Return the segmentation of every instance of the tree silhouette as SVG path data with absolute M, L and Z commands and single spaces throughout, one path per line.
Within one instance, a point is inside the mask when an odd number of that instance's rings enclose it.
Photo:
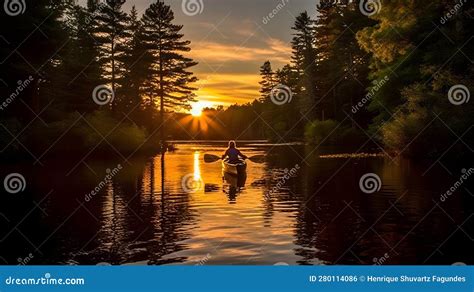
M 153 57 L 153 65 L 154 73 L 152 77 L 152 81 L 156 88 L 153 93 L 159 97 L 160 115 L 159 121 L 161 142 L 165 139 L 164 127 L 164 117 L 165 111 L 178 108 L 189 108 L 189 102 L 194 100 L 193 89 L 189 84 L 198 80 L 188 69 L 198 64 L 191 59 L 186 57 L 181 53 L 190 52 L 190 41 L 183 40 L 183 34 L 180 32 L 183 26 L 173 24 L 174 18 L 174 14 L 169 5 L 164 4 L 161 0 L 150 5 L 143 16 L 144 34 L 144 38 Z M 152 99 L 151 106 L 155 105 L 154 99 Z

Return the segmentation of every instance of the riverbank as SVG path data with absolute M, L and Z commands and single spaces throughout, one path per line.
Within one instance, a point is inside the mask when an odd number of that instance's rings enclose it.
M 36 122 L 32 124 L 23 125 L 16 118 L 1 122 L 7 124 L 10 131 L 5 128 L 0 129 L 1 152 L 0 157 L 5 161 L 32 160 L 37 162 L 44 159 L 70 156 L 110 157 L 130 157 L 136 155 L 152 155 L 160 152 L 158 129 L 153 132 L 126 119 L 119 120 L 107 111 L 96 111 L 90 114 L 83 115 L 78 113 L 72 113 L 58 120 L 51 119 L 47 122 Z

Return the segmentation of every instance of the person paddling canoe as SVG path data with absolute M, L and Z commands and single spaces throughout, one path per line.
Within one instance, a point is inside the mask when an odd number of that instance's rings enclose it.
M 229 141 L 227 150 L 225 152 L 223 156 L 222 154 L 222 158 L 224 161 L 227 157 L 230 163 L 237 163 L 241 161 L 241 159 L 247 159 L 247 156 L 246 156 L 240 152 L 241 151 L 236 148 L 236 142 L 232 140 L 230 141 Z

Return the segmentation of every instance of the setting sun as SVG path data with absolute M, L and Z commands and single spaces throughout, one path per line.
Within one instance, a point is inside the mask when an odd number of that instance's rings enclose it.
M 197 117 L 201 116 L 202 114 L 202 108 L 193 107 L 190 112 L 192 116 Z
M 211 102 L 203 101 L 200 101 L 193 103 L 190 112 L 191 115 L 195 117 L 200 117 L 202 114 L 203 109 L 207 107 L 211 107 L 212 105 L 212 103 Z

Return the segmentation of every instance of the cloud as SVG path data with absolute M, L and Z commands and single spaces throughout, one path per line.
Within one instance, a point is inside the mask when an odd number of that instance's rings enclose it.
M 208 84 L 203 86 L 197 93 L 200 99 L 207 100 L 220 104 L 244 103 L 251 101 L 259 96 L 259 67 L 267 60 L 271 61 L 274 70 L 290 62 L 291 50 L 290 43 L 295 14 L 308 10 L 313 15 L 316 7 L 313 1 L 305 0 L 295 0 L 288 3 L 278 15 L 266 24 L 262 24 L 262 18 L 268 15 L 280 1 L 272 0 L 241 0 L 237 1 L 205 0 L 204 10 L 202 14 L 190 17 L 182 12 L 181 1 L 164 0 L 172 7 L 176 18 L 174 23 L 183 25 L 184 38 L 191 41 L 191 51 L 185 54 L 200 63 L 191 69 L 199 79 L 210 79 Z M 136 0 L 126 2 L 123 10 L 128 11 L 135 4 L 140 14 L 155 0 Z M 85 5 L 87 0 L 79 0 L 80 5 Z
M 254 42 L 252 46 L 228 44 L 212 41 L 206 41 L 194 45 L 190 53 L 191 57 L 200 63 L 199 70 L 196 70 L 196 74 L 201 81 L 196 85 L 199 87 L 197 94 L 200 100 L 207 101 L 217 104 L 221 104 L 228 105 L 236 103 L 243 103 L 250 102 L 259 96 L 259 66 L 269 59 L 275 68 L 280 67 L 289 62 L 291 54 L 291 46 L 284 41 L 274 38 L 269 37 L 265 39 L 260 39 L 258 47 Z
M 219 62 L 238 61 L 249 61 L 257 59 L 259 55 L 265 54 L 266 52 L 259 48 L 254 49 L 246 47 L 241 47 L 237 45 L 229 45 L 221 43 L 215 42 L 203 42 L 193 48 L 191 52 L 193 58 L 199 61 L 208 61 L 214 63 L 215 61 Z
M 286 63 L 290 60 L 291 48 L 281 40 L 272 38 L 268 38 L 262 46 L 252 46 L 229 44 L 208 41 L 202 42 L 193 46 L 190 56 L 199 62 L 203 62 L 211 64 L 216 64 L 232 61 L 248 62 L 251 61 L 259 61 L 263 63 L 266 60 L 272 60 L 273 62 Z
M 216 104 L 230 105 L 236 103 L 243 103 L 250 102 L 259 96 L 258 89 L 259 91 L 259 84 L 260 76 L 257 74 L 220 74 L 210 73 L 208 74 L 203 74 L 204 77 L 196 84 L 199 89 L 197 92 L 198 99 L 202 101 L 207 101 Z
M 266 41 L 268 46 L 276 53 L 279 53 L 284 59 L 283 63 L 284 62 L 288 62 L 290 58 L 292 51 L 290 44 L 275 38 L 268 38 Z

